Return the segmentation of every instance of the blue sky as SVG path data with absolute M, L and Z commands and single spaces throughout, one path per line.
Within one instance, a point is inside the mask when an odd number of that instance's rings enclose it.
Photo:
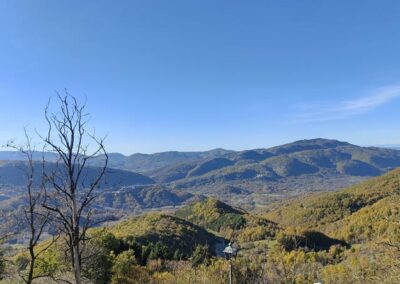
M 320 137 L 334 138 L 364 145 L 379 144 L 400 144 L 400 4 L 399 0 L 375 1 L 364 0 L 342 1 L 293 0 L 289 1 L 218 1 L 214 0 L 150 1 L 20 1 L 10 0 L 0 2 L 0 139 L 0 144 L 11 138 L 21 139 L 24 126 L 44 130 L 43 109 L 48 99 L 57 90 L 68 88 L 71 93 L 81 99 L 86 97 L 92 125 L 99 135 L 108 134 L 107 143 L 109 151 L 126 153 L 143 152 L 147 153 L 169 150 L 204 150 L 219 147 L 234 149 L 245 149 L 271 146 L 300 139 Z

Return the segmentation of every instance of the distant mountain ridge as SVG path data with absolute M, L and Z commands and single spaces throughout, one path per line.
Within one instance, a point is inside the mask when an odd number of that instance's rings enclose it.
M 102 187 L 113 188 L 118 188 L 122 186 L 154 184 L 156 182 L 149 177 L 140 174 L 116 169 L 108 168 L 106 171 L 103 179 L 99 185 Z M 22 186 L 26 185 L 26 174 L 28 170 L 27 164 L 23 161 L 0 161 L 0 185 L 7 186 Z M 89 181 L 93 180 L 95 176 L 97 176 L 101 170 L 99 167 L 88 166 L 83 173 L 83 176 Z M 36 161 L 33 165 L 34 174 L 33 179 L 39 185 L 42 164 Z M 56 167 L 54 163 L 46 163 L 45 171 L 49 172 L 54 171 Z
M 137 153 L 127 156 L 120 153 L 109 153 L 109 167 L 112 168 L 142 173 L 151 174 L 155 171 L 162 170 L 169 167 L 182 168 L 189 168 L 192 164 L 191 171 L 195 167 L 201 166 L 200 162 L 212 164 L 212 170 L 218 169 L 222 167 L 219 163 L 232 164 L 245 164 L 251 162 L 264 161 L 269 158 L 309 151 L 327 150 L 347 147 L 352 148 L 374 150 L 381 153 L 375 153 L 375 159 L 379 159 L 380 154 L 382 153 L 396 156 L 395 159 L 398 159 L 398 148 L 386 146 L 378 147 L 373 146 L 369 147 L 364 147 L 353 145 L 349 143 L 330 139 L 317 138 L 315 139 L 301 140 L 286 144 L 269 148 L 263 148 L 239 151 L 227 150 L 220 148 L 207 151 L 189 152 L 170 151 L 151 154 L 147 154 Z M 25 155 L 16 151 L 0 151 L 0 160 L 20 161 L 25 160 Z M 44 157 L 47 161 L 54 161 L 57 157 L 55 153 L 45 152 L 44 155 L 40 152 L 34 152 L 33 156 L 34 160 L 40 160 Z M 104 155 L 98 155 L 91 162 L 91 166 L 102 166 L 104 159 Z M 389 166 L 400 166 L 395 161 L 394 164 Z M 366 163 L 365 158 L 359 160 Z M 200 170 L 201 174 L 205 170 Z M 314 152 L 320 155 L 320 153 Z
M 307 192 L 335 190 L 381 174 L 400 166 L 400 150 L 374 147 L 361 147 L 337 140 L 317 138 L 318 139 L 301 140 L 275 147 L 238 151 L 219 149 L 202 152 L 180 152 L 174 151 L 151 154 L 135 154 L 128 156 L 117 153 L 109 153 L 109 170 L 116 173 L 115 177 L 120 180 L 120 186 L 145 186 L 139 191 L 122 191 L 115 195 L 109 195 L 103 199 L 104 205 L 127 209 L 131 206 L 143 208 L 153 208 L 157 206 L 173 206 L 181 204 L 195 195 L 213 196 L 221 200 L 249 210 L 289 196 L 294 196 Z M 12 184 L 12 182 L 3 182 L 7 179 L 10 181 L 15 173 L 6 170 L 0 163 L 0 184 Z M 14 152 L 0 152 L 0 157 L 21 160 L 22 156 Z M 105 156 L 97 156 L 90 165 L 93 169 L 103 164 Z M 175 195 L 175 190 L 191 194 L 183 198 Z M 167 198 L 168 202 L 162 202 L 156 195 L 161 194 Z M 153 192 L 152 198 L 146 198 L 146 191 Z M 54 154 L 46 152 L 45 156 L 54 159 Z M 128 207 L 124 206 L 122 200 L 126 200 Z M 36 157 L 42 158 L 39 154 L 35 153 Z M 119 190 L 117 185 L 113 190 Z M 17 182 L 13 185 L 22 185 Z
M 205 159 L 225 156 L 233 151 L 222 149 L 216 149 L 202 152 L 185 152 L 173 151 L 163 152 L 151 154 L 144 154 L 138 153 L 128 156 L 123 156 L 123 155 L 114 153 L 109 156 L 109 166 L 120 169 L 143 173 L 161 168 L 169 165 L 186 162 L 191 162 Z M 98 164 L 96 163 L 101 163 L 104 158 L 101 156 L 96 157 L 97 161 L 92 161 L 93 166 Z
M 108 153 L 109 159 L 109 167 L 136 172 L 144 172 L 158 169 L 168 165 L 185 162 L 189 162 L 216 157 L 221 157 L 234 152 L 234 151 L 222 149 L 214 149 L 209 151 L 197 152 L 188 152 L 170 151 L 151 154 L 147 154 L 137 153 L 127 156 L 120 153 Z M 26 159 L 25 155 L 17 151 L 0 151 L 0 160 L 5 160 L 22 161 Z M 55 153 L 47 152 L 43 153 L 39 152 L 33 152 L 33 160 L 42 160 L 43 156 L 47 161 L 54 161 L 57 156 Z M 102 166 L 105 158 L 104 155 L 100 155 L 93 158 L 89 163 L 93 166 Z
M 148 174 L 159 182 L 168 182 L 202 176 L 211 180 L 221 180 L 250 179 L 254 178 L 274 180 L 287 177 L 319 173 L 325 171 L 335 174 L 355 176 L 375 176 L 394 168 L 400 166 L 400 151 L 373 147 L 362 147 L 334 140 L 321 139 L 303 140 L 267 149 L 260 149 L 237 152 L 231 152 L 221 157 L 202 160 L 198 162 L 184 163 L 166 167 Z M 176 175 L 177 171 L 181 174 Z

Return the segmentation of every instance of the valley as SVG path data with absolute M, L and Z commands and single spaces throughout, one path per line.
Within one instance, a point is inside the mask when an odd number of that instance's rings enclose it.
M 400 273 L 398 261 L 393 262 L 400 254 L 398 239 L 400 228 L 399 221 L 400 171 L 395 167 L 400 166 L 400 151 L 373 147 L 361 147 L 334 140 L 316 139 L 300 141 L 272 148 L 237 152 L 220 150 L 206 154 L 180 154 L 169 162 L 158 157 L 156 164 L 147 163 L 147 170 L 137 173 L 124 167 L 107 169 L 105 177 L 99 184 L 99 194 L 92 212 L 94 220 L 98 225 L 91 229 L 88 249 L 98 255 L 86 264 L 84 276 L 95 283 L 114 281 L 130 281 L 135 273 L 143 283 L 191 283 L 195 281 L 226 283 L 229 267 L 222 251 L 231 241 L 240 251 L 233 261 L 234 277 L 238 283 L 279 283 L 321 281 L 328 283 L 379 283 L 384 280 L 391 284 Z M 17 248 L 29 241 L 20 219 L 26 200 L 24 189 L 24 172 L 26 164 L 22 159 L 0 162 L 0 187 L 1 233 L 18 232 L 7 239 L 8 253 L 24 260 Z M 68 264 L 58 250 L 65 245 L 62 237 L 44 253 L 35 273 L 50 273 L 45 282 L 61 277 Z M 40 246 L 45 246 L 55 232 L 51 227 L 47 227 Z M 91 164 L 84 174 L 89 177 L 98 173 L 97 165 Z M 9 277 L 15 277 L 15 266 L 10 265 Z M 56 165 L 53 160 L 46 165 L 50 171 Z M 33 176 L 34 183 L 39 184 L 39 176 Z M 51 265 L 50 259 L 55 257 L 57 261 Z M 35 173 L 40 173 L 38 162 Z
M 398 169 L 384 175 L 335 192 L 321 193 L 271 204 L 269 208 L 255 213 L 250 213 L 240 208 L 231 206 L 212 197 L 196 200 L 174 212 L 156 212 L 144 214 L 91 230 L 90 250 L 96 251 L 96 256 L 86 265 L 85 276 L 96 283 L 105 279 L 109 281 L 130 281 L 134 275 L 138 283 L 187 283 L 191 281 L 226 283 L 229 268 L 228 261 L 224 260 L 222 249 L 231 241 L 239 252 L 232 262 L 234 272 L 233 276 L 237 283 L 260 283 L 264 281 L 275 283 L 307 283 L 319 281 L 323 283 L 395 283 L 400 271 L 399 260 L 400 204 L 400 170 Z M 63 270 L 63 257 L 57 248 L 62 246 L 61 239 L 59 244 L 50 248 L 43 256 L 43 263 L 37 272 L 49 270 L 50 259 L 55 257 L 59 260 L 51 266 L 52 277 L 59 277 Z M 94 264 L 97 270 L 91 270 Z

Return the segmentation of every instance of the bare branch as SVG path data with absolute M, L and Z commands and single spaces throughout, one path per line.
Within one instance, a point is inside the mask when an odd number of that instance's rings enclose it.
M 91 205 L 97 197 L 95 191 L 99 186 L 105 175 L 108 163 L 108 155 L 104 145 L 104 139 L 97 139 L 94 134 L 89 133 L 86 128 L 87 122 L 85 111 L 86 104 L 79 104 L 76 98 L 71 96 L 66 89 L 63 94 L 57 93 L 59 112 L 50 112 L 50 103 L 46 106 L 45 116 L 48 126 L 48 130 L 46 136 L 40 136 L 45 145 L 54 153 L 58 155 L 56 166 L 50 174 L 45 173 L 46 185 L 45 189 L 46 195 L 43 207 L 50 212 L 59 225 L 59 230 L 66 235 L 66 243 L 71 256 L 71 262 L 74 272 L 76 283 L 81 283 L 81 275 L 82 256 L 87 238 L 87 230 L 93 225 Z M 88 185 L 83 182 L 86 178 L 88 161 L 101 153 L 105 156 L 104 164 Z M 87 140 L 91 141 L 96 146 L 90 154 L 89 147 L 85 145 Z

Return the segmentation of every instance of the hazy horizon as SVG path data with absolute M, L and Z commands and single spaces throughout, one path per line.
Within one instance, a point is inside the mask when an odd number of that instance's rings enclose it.
M 281 144 L 272 145 L 268 145 L 260 147 L 254 148 L 231 149 L 227 148 L 219 147 L 207 149 L 194 149 L 190 150 L 168 149 L 164 151 L 154 152 L 131 152 L 133 153 L 118 151 L 109 151 L 108 154 L 121 154 L 125 156 L 129 156 L 137 154 L 141 154 L 148 155 L 157 154 L 167 152 L 204 152 L 216 150 L 221 150 L 238 152 L 248 150 L 262 149 L 266 149 L 287 144 L 295 142 L 302 140 L 322 139 L 335 140 L 337 139 L 331 138 L 315 137 L 317 138 L 303 139 L 292 141 L 285 142 Z M 357 144 L 346 141 L 339 140 L 337 141 L 350 143 L 350 144 L 362 147 L 372 147 L 387 148 L 391 148 L 395 149 L 400 148 L 400 144 Z M 15 150 L 5 147 L 0 148 L 0 152 L 11 152 L 20 153 L 19 151 Z

